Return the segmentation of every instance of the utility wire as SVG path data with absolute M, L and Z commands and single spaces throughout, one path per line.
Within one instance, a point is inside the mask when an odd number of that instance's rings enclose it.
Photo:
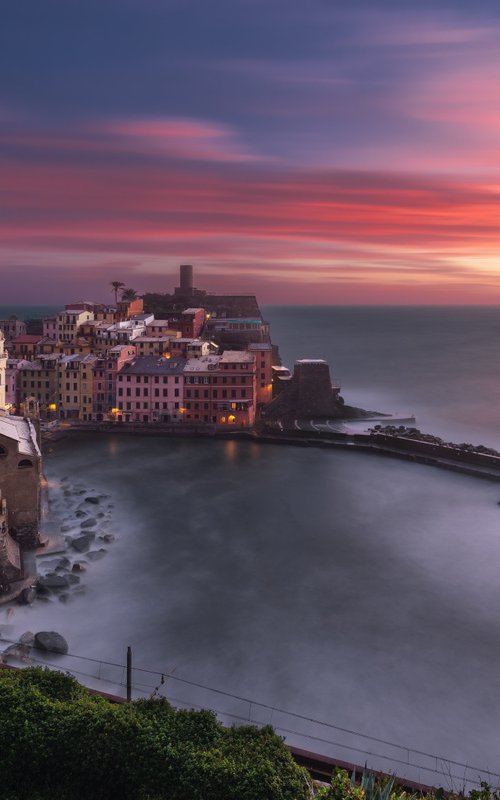
M 157 686 L 146 684 L 134 683 L 133 688 L 146 695 L 152 690 L 151 697 L 160 696 L 160 687 L 166 680 L 174 681 L 241 702 L 280 714 L 380 744 L 395 748 L 408 754 L 408 759 L 404 760 L 393 756 L 376 753 L 353 746 L 333 741 L 306 733 L 281 727 L 275 723 L 274 728 L 280 731 L 378 758 L 460 780 L 464 777 L 456 775 L 409 761 L 409 754 L 419 755 L 433 760 L 436 765 L 440 762 L 480 774 L 500 779 L 500 773 L 470 765 L 448 758 L 398 744 L 382 738 L 363 733 L 278 707 L 251 699 L 184 678 L 167 671 L 163 672 L 147 668 L 134 666 L 133 671 L 154 676 L 160 679 Z M 123 677 L 124 666 L 117 663 L 69 653 L 67 657 L 120 669 Z M 113 685 L 123 685 L 123 679 L 114 681 L 75 669 L 76 674 Z M 213 709 L 216 713 L 251 724 L 262 725 L 269 723 L 257 722 L 231 712 Z M 30 655 L 29 660 L 35 663 L 52 666 L 61 671 L 58 665 L 38 659 Z M 24 647 L 17 641 L 0 636 L 0 642 Z M 205 707 L 192 704 L 187 701 L 180 701 L 187 706 L 199 708 Z M 481 782 L 469 780 L 469 782 L 479 783 Z

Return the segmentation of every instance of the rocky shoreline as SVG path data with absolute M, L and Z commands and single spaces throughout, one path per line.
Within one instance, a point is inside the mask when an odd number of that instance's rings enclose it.
M 48 604 L 57 602 L 65 604 L 77 601 L 86 591 L 84 576 L 93 563 L 105 557 L 116 538 L 113 520 L 113 504 L 109 495 L 101 493 L 79 481 L 74 482 L 66 475 L 46 489 L 44 518 L 42 526 L 42 538 L 45 543 L 33 556 L 36 563 L 36 577 L 29 579 L 34 588 L 31 605 L 38 603 Z M 26 631 L 15 641 L 6 640 L 0 643 L 0 662 L 7 663 L 12 659 L 25 661 L 29 659 L 32 648 L 47 652 L 63 653 L 68 651 L 68 645 L 60 634 L 54 631 L 41 631 L 37 633 Z M 5 605 L 5 618 L 10 623 L 14 612 L 14 596 L 11 602 Z M 0 637 L 4 626 L 0 625 Z

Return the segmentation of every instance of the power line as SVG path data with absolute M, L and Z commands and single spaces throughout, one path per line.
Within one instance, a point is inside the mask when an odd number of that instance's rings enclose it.
M 447 764 L 483 775 L 500 779 L 500 774 L 492 771 L 414 748 L 408 747 L 385 739 L 327 722 L 245 697 L 184 678 L 167 671 L 163 672 L 142 667 L 134 667 L 133 672 L 151 675 L 160 680 L 157 686 L 136 682 L 132 685 L 135 690 L 147 695 L 152 690 L 157 697 L 160 686 L 167 681 L 173 681 L 248 704 L 251 712 L 252 705 L 271 712 L 271 716 L 276 713 L 383 745 L 394 748 L 407 754 L 406 760 L 397 757 L 369 751 L 355 746 L 334 741 L 311 734 L 274 725 L 275 729 L 285 733 L 309 739 L 406 766 L 446 776 L 453 779 L 462 780 L 463 776 L 452 775 L 437 768 L 438 763 Z M 124 675 L 124 665 L 91 657 L 68 653 L 66 657 L 120 669 Z M 71 669 L 75 674 L 112 685 L 124 686 L 123 679 L 114 681 L 76 669 Z M 260 726 L 268 723 L 258 722 L 229 711 L 211 708 L 210 710 L 227 717 Z M 436 768 L 410 762 L 410 753 L 431 759 L 436 763 Z M 52 667 L 60 671 L 68 667 L 61 667 L 30 655 L 30 661 Z M 0 642 L 17 645 L 23 647 L 22 643 L 0 636 Z M 178 701 L 189 707 L 205 708 L 186 701 Z M 480 781 L 469 780 L 470 783 L 480 783 Z

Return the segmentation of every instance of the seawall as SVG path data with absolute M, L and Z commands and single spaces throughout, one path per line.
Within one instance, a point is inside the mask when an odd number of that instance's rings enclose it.
M 77 423 L 43 435 L 43 441 L 47 443 L 71 436 L 89 433 L 104 433 L 108 434 L 181 438 L 235 439 L 258 442 L 263 444 L 338 449 L 389 457 L 449 470 L 476 477 L 500 482 L 500 457 L 441 444 L 382 434 L 347 434 L 323 431 L 319 432 L 295 430 L 280 431 L 274 430 L 239 430 L 221 431 L 214 426 L 198 425 L 161 424 L 157 425 L 117 423 Z

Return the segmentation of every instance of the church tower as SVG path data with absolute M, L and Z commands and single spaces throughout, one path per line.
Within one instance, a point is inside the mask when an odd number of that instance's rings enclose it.
M 5 338 L 2 330 L 0 330 L 0 413 L 5 411 L 6 395 L 6 371 L 8 354 L 5 350 Z

